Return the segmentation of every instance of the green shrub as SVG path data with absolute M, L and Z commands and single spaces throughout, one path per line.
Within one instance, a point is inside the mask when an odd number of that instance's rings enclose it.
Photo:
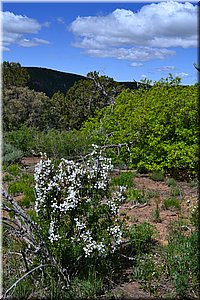
M 188 182 L 188 186 L 192 188 L 195 187 L 199 186 L 198 185 L 198 179 L 195 178 L 193 179 Z
M 26 197 L 24 197 L 19 201 L 20 205 L 20 206 L 24 207 L 29 208 L 31 203 L 30 198 L 25 196 Z
M 143 289 L 146 290 L 152 294 L 156 295 L 158 293 L 159 289 L 159 284 L 160 278 L 163 273 L 164 269 L 163 270 L 163 265 L 158 264 L 155 262 L 155 258 L 150 254 L 145 254 L 137 256 L 135 264 L 133 268 L 132 278 L 135 280 L 139 281 L 140 284 Z
M 116 177 L 112 178 L 112 185 L 120 186 L 133 187 L 134 185 L 134 181 L 133 181 L 135 176 L 133 172 L 124 172 L 120 174 L 119 177 Z
M 180 225 L 174 224 L 169 235 L 168 244 L 166 248 L 165 256 L 168 273 L 176 289 L 176 292 L 179 297 L 185 297 L 193 295 L 193 292 L 198 293 L 198 289 L 199 285 L 198 281 L 199 275 L 199 239 L 197 230 L 188 236 L 185 236 L 182 231 Z
M 142 252 L 146 251 L 150 249 L 153 243 L 153 238 L 155 237 L 156 231 L 155 227 L 147 222 L 144 222 L 140 224 L 135 224 L 131 226 L 128 233 L 128 238 L 129 236 L 131 246 L 138 252 Z
M 20 161 L 20 160 L 24 155 L 23 151 L 22 151 L 18 149 L 14 146 L 8 143 L 4 143 L 3 146 L 3 164 L 7 164 L 6 165 Z
M 176 187 L 177 185 L 177 181 L 173 178 L 169 178 L 166 180 L 166 184 L 170 187 Z
M 29 128 L 26 126 L 22 126 L 20 129 L 14 130 L 7 132 L 5 132 L 4 137 L 5 142 L 10 144 L 18 149 L 23 152 L 24 155 L 32 155 L 32 150 L 34 150 L 36 146 L 37 134 L 37 129 L 35 128 Z
M 98 113 L 95 118 L 90 119 L 86 121 L 82 130 L 92 137 L 95 143 L 100 144 L 114 144 L 129 143 L 129 152 L 121 147 L 119 152 L 113 152 L 112 155 L 116 162 L 126 161 L 129 168 L 134 168 L 138 170 L 155 171 L 161 171 L 179 174 L 186 173 L 191 174 L 197 172 L 198 150 L 198 86 L 183 86 L 171 84 L 173 78 L 169 78 L 168 82 L 157 82 L 149 89 L 139 89 L 133 92 L 126 89 L 115 98 L 115 105 L 111 105 Z
M 34 178 L 32 175 L 26 174 L 22 174 L 22 176 L 20 176 L 16 181 L 13 177 L 12 180 L 8 186 L 8 193 L 14 196 L 17 196 L 18 194 L 22 194 L 24 195 L 20 202 L 22 205 L 28 207 L 31 202 L 32 204 L 35 200 L 34 185 Z
M 87 134 L 80 132 L 76 130 L 68 131 L 61 131 L 54 129 L 50 129 L 46 131 L 40 131 L 35 128 L 28 128 L 24 126 L 20 129 L 5 133 L 5 138 L 6 143 L 10 143 L 11 145 L 15 146 L 26 155 L 40 155 L 40 152 L 45 153 L 51 157 L 58 158 L 67 157 L 72 158 L 83 155 L 87 153 L 91 150 L 91 146 L 92 142 L 89 138 Z
M 34 180 L 34 176 L 27 173 L 23 173 L 20 177 L 20 181 L 27 184 L 27 186 L 33 185 L 31 186 L 33 186 L 35 182 Z
M 180 201 L 178 199 L 171 197 L 169 198 L 164 199 L 163 204 L 164 208 L 167 209 L 173 208 L 180 209 Z
M 146 195 L 149 199 L 150 198 L 158 197 L 159 193 L 160 192 L 156 191 L 150 190 L 151 191 L 147 191 Z
M 80 132 L 75 130 L 71 131 L 65 131 L 59 132 L 58 130 L 52 129 L 50 131 L 38 133 L 38 136 L 36 142 L 35 150 L 38 154 L 40 152 L 44 153 L 45 152 L 48 156 L 56 158 L 60 158 L 64 157 L 67 158 L 72 158 L 83 155 L 89 152 L 90 149 L 92 148 L 91 145 L 92 144 L 90 140 L 87 136 L 86 134 Z
M 142 192 L 138 190 L 131 188 L 129 188 L 127 192 L 127 201 L 136 201 L 138 203 L 143 204 L 148 202 L 148 198 L 145 194 L 144 191 Z
M 21 171 L 20 167 L 21 166 L 17 164 L 14 164 L 7 166 L 5 170 L 7 172 L 12 175 L 16 177 L 17 176 L 19 175 Z
M 24 189 L 26 188 L 26 184 L 22 182 L 20 182 L 14 181 L 10 183 L 8 189 L 8 193 L 14 196 L 19 195 L 17 194 L 23 193 Z
M 154 171 L 150 176 L 151 179 L 155 181 L 164 181 L 164 175 L 162 171 Z
M 161 222 L 160 211 L 160 209 L 158 205 L 157 205 L 155 209 L 153 210 L 152 215 L 153 222 L 157 223 Z
M 181 195 L 181 191 L 179 187 L 177 186 L 173 187 L 171 187 L 170 195 L 173 197 L 180 196 Z
M 13 180 L 13 176 L 9 174 L 5 174 L 2 179 L 3 182 L 9 182 Z

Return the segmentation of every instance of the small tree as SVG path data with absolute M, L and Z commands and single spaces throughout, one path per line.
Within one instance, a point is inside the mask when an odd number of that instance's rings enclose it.
M 9 88 L 3 89 L 2 97 L 3 99 L 3 124 L 4 130 L 16 129 L 20 127 L 20 126 L 24 124 L 30 127 L 36 127 L 40 129 L 44 129 L 45 123 L 44 114 L 50 100 L 44 93 L 40 92 L 36 92 L 33 90 L 28 89 L 28 87 L 22 87 L 12 86 Z
M 86 80 L 81 80 L 75 83 L 68 91 L 66 95 L 66 101 L 68 110 L 69 120 L 68 118 L 69 124 L 69 128 L 79 129 L 84 121 L 90 117 L 94 117 L 95 111 L 111 104 L 115 102 L 115 98 L 125 87 L 121 84 L 114 82 L 113 79 L 106 76 L 99 76 L 99 72 L 89 72 Z
M 26 69 L 22 68 L 20 64 L 20 63 L 4 61 L 3 64 L 2 68 L 3 74 L 3 88 L 9 88 L 12 86 L 22 87 L 26 85 L 30 77 Z
M 43 115 L 46 123 L 46 128 L 49 129 L 53 129 L 52 128 L 60 130 L 64 130 L 68 129 L 69 118 L 68 107 L 66 100 L 66 98 L 64 94 L 60 92 L 55 92 L 48 103 L 48 106 L 45 111 Z

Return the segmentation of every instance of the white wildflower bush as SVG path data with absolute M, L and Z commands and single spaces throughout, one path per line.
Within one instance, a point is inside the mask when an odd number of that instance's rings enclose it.
M 101 260 L 113 254 L 120 246 L 123 240 L 123 225 L 118 216 L 119 208 L 122 203 L 125 199 L 125 190 L 122 186 L 117 190 L 110 189 L 110 173 L 113 167 L 110 159 L 103 157 L 98 147 L 94 145 L 94 149 L 92 153 L 86 157 L 85 161 L 77 162 L 63 158 L 59 161 L 54 161 L 50 159 L 44 154 L 35 169 L 35 192 L 36 196 L 35 209 L 37 217 L 37 221 L 44 239 L 48 246 L 52 254 L 62 267 L 69 270 L 72 266 L 76 269 L 75 265 L 80 266 L 77 262 L 87 263 L 99 258 Z

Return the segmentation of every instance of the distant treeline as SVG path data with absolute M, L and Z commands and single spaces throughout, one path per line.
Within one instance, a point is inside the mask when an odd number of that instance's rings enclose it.
M 27 83 L 28 87 L 35 90 L 35 91 L 44 92 L 48 97 L 52 97 L 54 93 L 59 91 L 65 94 L 69 89 L 69 88 L 73 86 L 76 81 L 88 79 L 89 78 L 81 75 L 62 72 L 50 69 L 38 67 L 24 67 L 25 70 L 27 70 L 30 77 Z M 123 85 L 127 88 L 134 89 L 136 89 L 143 84 L 135 81 L 133 82 L 118 82 Z

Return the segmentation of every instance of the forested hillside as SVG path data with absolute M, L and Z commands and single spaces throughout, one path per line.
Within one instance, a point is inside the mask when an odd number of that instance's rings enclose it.
M 88 78 L 80 75 L 62 72 L 45 68 L 37 67 L 24 67 L 24 68 L 28 73 L 30 77 L 27 83 L 27 85 L 29 88 L 39 92 L 44 92 L 47 96 L 51 97 L 55 92 L 61 92 L 65 94 L 69 89 L 71 87 L 78 81 L 82 79 L 86 79 Z M 136 89 L 140 84 L 141 83 L 133 82 L 121 82 L 121 84 L 126 86 L 127 88 Z
M 30 77 L 27 83 L 27 86 L 31 89 L 33 89 L 38 92 L 44 92 L 47 96 L 51 97 L 54 93 L 59 91 L 63 93 L 66 93 L 69 88 L 74 85 L 74 83 L 78 81 L 78 80 L 85 79 L 85 77 L 80 75 L 62 72 L 45 68 L 37 67 L 24 67 L 24 68 L 28 73 Z

